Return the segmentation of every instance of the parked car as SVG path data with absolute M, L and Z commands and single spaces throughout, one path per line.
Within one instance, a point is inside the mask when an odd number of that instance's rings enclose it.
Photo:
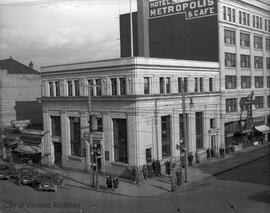
M 39 186 L 39 190 L 42 191 L 42 190 L 47 191 L 52 191 L 56 192 L 58 187 L 59 181 L 59 179 L 57 175 L 51 174 L 43 174 L 39 177 L 41 177 L 41 180 Z
M 19 169 L 20 180 L 23 185 L 33 184 L 41 182 L 40 181 L 40 175 L 37 170 L 31 167 L 23 167 Z
M 14 165 L 2 164 L 0 164 L 0 178 L 1 180 L 13 178 L 17 178 L 17 170 Z

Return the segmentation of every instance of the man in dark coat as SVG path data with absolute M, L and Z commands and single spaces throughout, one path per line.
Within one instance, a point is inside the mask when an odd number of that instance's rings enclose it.
M 167 176 L 168 175 L 170 175 L 170 166 L 171 166 L 169 161 L 166 161 L 165 164 L 165 168 Z
M 153 158 L 152 162 L 151 166 L 152 165 L 153 172 L 156 177 L 157 175 L 157 171 L 156 162 Z
M 142 170 L 144 178 L 146 180 L 149 174 L 148 173 L 148 168 L 146 164 L 144 165 L 143 166 Z
M 112 180 L 111 176 L 107 176 L 106 181 L 107 187 L 108 189 L 112 189 Z
M 161 165 L 159 160 L 156 161 L 157 172 L 157 176 L 161 176 Z
M 118 178 L 116 177 L 113 178 L 113 183 L 114 189 L 118 188 L 119 182 Z

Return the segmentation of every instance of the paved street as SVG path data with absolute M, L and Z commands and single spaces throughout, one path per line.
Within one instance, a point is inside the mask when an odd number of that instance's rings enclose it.
M 218 175 L 204 180 L 199 183 L 189 185 L 181 191 L 172 193 L 166 192 L 158 196 L 148 197 L 131 197 L 92 191 L 86 188 L 82 188 L 78 186 L 69 186 L 59 189 L 57 193 L 51 192 L 39 192 L 30 187 L 26 186 L 20 187 L 8 181 L 1 181 L 0 188 L 1 209 L 3 213 L 12 213 L 37 212 L 41 213 L 50 212 L 65 212 L 69 213 L 84 212 L 139 212 L 156 212 L 180 212 L 184 213 L 205 212 L 241 212 L 246 213 L 253 212 L 260 213 L 269 212 L 270 204 L 269 164 L 270 160 L 269 155 Z

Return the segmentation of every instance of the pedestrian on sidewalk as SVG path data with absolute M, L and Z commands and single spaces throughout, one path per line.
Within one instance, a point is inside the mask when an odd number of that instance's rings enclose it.
M 133 176 L 132 180 L 134 184 L 138 184 L 139 181 L 138 176 L 138 167 L 137 166 L 133 166 L 132 171 L 132 178 Z
M 148 173 L 148 168 L 146 164 L 144 165 L 143 166 L 142 170 L 144 178 L 146 180 L 149 174 Z
M 156 162 L 153 158 L 151 165 L 152 165 L 153 173 L 156 177 L 157 175 L 157 169 Z
M 112 189 L 112 180 L 111 176 L 108 175 L 106 179 L 107 188 L 110 190 Z
M 210 158 L 210 149 L 209 148 L 206 150 L 207 154 L 207 160 L 211 159 Z
M 119 179 L 116 177 L 113 178 L 113 183 L 114 189 L 117 189 L 119 185 Z
M 148 164 L 147 165 L 148 173 L 148 177 L 151 179 L 153 176 L 153 172 L 152 165 Z
M 171 163 L 167 160 L 165 163 L 165 168 L 167 176 L 171 175 L 170 174 L 170 171 Z
M 161 176 L 161 165 L 159 160 L 156 161 L 157 172 L 157 176 Z

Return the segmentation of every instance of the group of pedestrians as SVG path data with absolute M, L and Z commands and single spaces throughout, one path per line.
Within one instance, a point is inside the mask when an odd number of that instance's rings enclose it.
M 113 189 L 117 189 L 119 185 L 119 179 L 117 177 L 113 177 L 112 179 L 112 177 L 108 175 L 106 179 L 106 181 L 107 189 L 111 190 Z
M 151 178 L 154 176 L 161 176 L 161 165 L 159 160 L 154 160 L 154 158 L 151 162 L 144 165 L 143 164 L 142 170 L 142 174 L 143 172 L 144 179 Z

